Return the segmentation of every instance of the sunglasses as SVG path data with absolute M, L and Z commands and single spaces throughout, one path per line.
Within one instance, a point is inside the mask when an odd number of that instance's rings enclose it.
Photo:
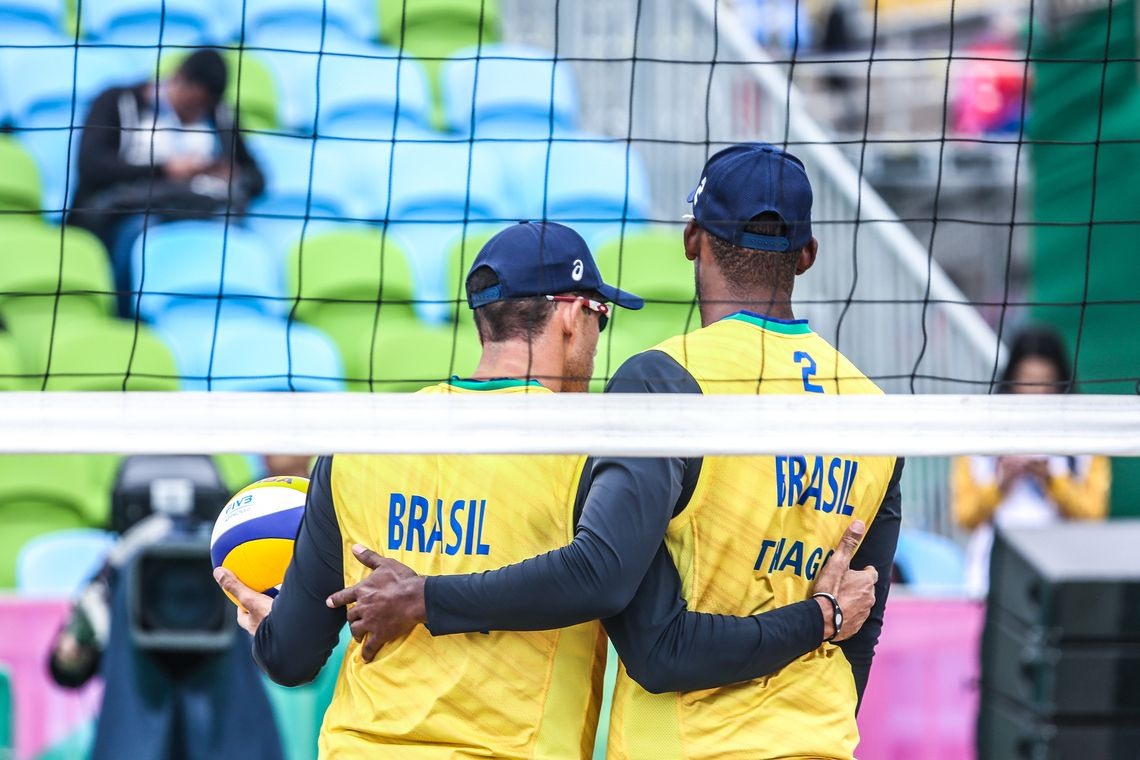
M 573 303 L 581 301 L 583 306 L 598 314 L 599 326 L 599 333 L 604 331 L 608 323 L 609 319 L 610 307 L 606 304 L 599 301 L 582 296 L 564 295 L 546 295 L 545 297 L 548 301 Z

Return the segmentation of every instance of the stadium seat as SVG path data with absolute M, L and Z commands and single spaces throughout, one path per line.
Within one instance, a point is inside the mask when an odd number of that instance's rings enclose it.
M 95 737 L 95 730 L 96 718 L 91 718 L 81 723 L 75 729 L 58 741 L 54 743 L 36 757 L 36 760 L 87 760 L 90 756 Z
M 0 211 L 5 212 L 0 218 L 0 224 L 6 228 L 16 221 L 38 221 L 40 211 L 43 207 L 42 196 L 42 185 L 39 172 L 34 159 L 18 141 L 10 136 L 0 135 L 0 166 L 5 167 L 0 173 Z
M 59 0 L 4 0 L 0 5 L 0 45 L 25 45 L 49 42 L 62 32 L 63 24 L 63 3 Z
M 470 232 L 454 242 L 448 253 L 448 263 L 447 276 L 444 284 L 449 306 L 453 304 L 455 316 L 461 321 L 473 322 L 473 312 L 466 303 L 466 277 L 476 256 L 482 248 L 499 230 L 494 228 L 486 230 Z
M 209 44 L 217 35 L 217 22 L 212 4 L 199 0 L 84 0 L 82 7 L 81 20 L 86 36 L 99 42 L 123 45 L 153 47 L 153 49 L 138 48 L 139 52 L 149 57 L 153 65 L 159 42 L 164 46 Z M 134 57 L 134 51 L 124 50 L 124 57 Z
M 366 42 L 377 38 L 376 18 L 366 0 L 244 0 L 244 3 L 223 2 L 223 24 L 228 28 L 230 38 L 239 39 L 242 27 L 242 10 L 244 5 L 244 44 L 248 47 L 280 48 L 308 52 L 336 50 L 344 41 Z
M 409 3 L 402 0 L 380 0 L 378 4 L 381 38 L 394 47 L 401 47 L 418 55 L 437 54 L 447 55 L 465 47 L 499 42 L 501 35 L 501 9 L 498 0 L 415 0 Z
M 219 222 L 186 221 L 155 226 L 136 241 L 132 253 L 132 281 L 134 290 L 142 293 L 137 302 L 138 314 L 146 319 L 155 320 L 170 306 L 182 300 L 203 301 L 230 300 L 242 302 L 268 314 L 283 314 L 285 309 L 278 261 L 256 233 L 236 225 Z
M 101 567 L 115 540 L 114 535 L 106 531 L 92 528 L 78 528 L 43 534 L 31 539 L 21 546 L 16 561 L 16 588 L 22 596 L 44 596 L 73 597 Z
M 387 172 L 386 156 L 373 159 L 373 146 L 366 146 L 360 161 L 355 163 L 350 145 L 336 141 L 317 140 L 315 144 L 313 138 L 287 135 L 250 135 L 247 144 L 266 177 L 266 193 L 251 205 L 246 220 L 250 227 L 265 238 L 278 262 L 305 232 L 306 238 L 317 234 L 323 225 L 348 218 L 364 218 L 370 211 L 361 190 L 366 178 L 361 168 L 374 166 L 377 160 L 384 162 L 384 176 Z M 380 181 L 375 177 L 366 177 L 374 184 Z M 390 148 L 384 144 L 382 154 Z M 382 147 L 374 143 L 377 152 Z
M 600 390 L 600 379 L 611 376 L 625 359 L 668 338 L 694 330 L 701 326 L 699 309 L 695 307 L 695 285 L 693 264 L 685 258 L 680 229 L 665 227 L 636 232 L 612 239 L 597 249 L 596 259 L 604 280 L 642 296 L 646 301 L 645 307 L 638 312 L 616 311 L 606 332 L 600 337 L 595 364 L 595 389 Z
M 107 255 L 101 243 L 90 232 L 74 227 L 55 227 L 45 224 L 24 224 L 0 229 L 5 244 L 0 248 L 0 314 L 8 328 L 15 331 L 33 329 L 33 325 L 47 325 L 61 312 L 68 312 L 77 318 L 96 319 L 109 316 L 113 308 L 113 287 Z
M 389 230 L 407 249 L 416 276 L 419 314 L 430 321 L 440 321 L 453 311 L 447 303 L 455 297 L 446 283 L 449 249 L 464 235 L 478 234 L 489 226 L 501 227 L 504 220 L 516 218 L 508 201 L 510 189 L 505 177 L 489 153 L 473 150 L 468 142 L 398 143 L 393 159 L 391 195 L 388 210 Z
M 579 134 L 568 140 L 557 140 L 549 144 L 549 158 L 546 143 L 518 146 L 512 157 L 512 186 L 515 191 L 515 203 L 524 204 L 527 218 L 558 221 L 574 228 L 585 238 L 593 250 L 604 240 L 636 228 L 649 218 L 651 201 L 647 172 L 636 150 L 622 142 L 609 142 L 608 139 Z M 548 177 L 541 172 L 523 170 L 528 166 L 546 166 Z M 529 163 L 520 165 L 517 160 L 527 158 Z
M 294 316 L 321 329 L 334 340 L 340 349 L 346 376 L 351 379 L 368 378 L 372 338 L 374 331 L 387 331 L 392 324 L 402 324 L 413 319 L 411 301 L 415 293 L 412 274 L 405 251 L 390 237 L 386 240 L 378 229 L 365 227 L 345 227 L 315 235 L 292 249 L 286 267 L 287 291 L 296 301 Z M 360 385 L 349 382 L 349 389 L 359 389 Z
M 499 42 L 501 38 L 501 11 L 498 0 L 417 0 L 411 3 L 400 0 L 380 0 L 381 38 L 393 47 L 419 59 L 429 79 L 433 94 L 433 123 L 442 128 L 446 123 L 442 103 L 441 73 L 446 58 L 461 50 L 482 44 L 487 45 Z
M 20 547 L 33 537 L 53 531 L 78 528 L 104 526 L 109 518 L 110 492 L 93 486 L 97 481 L 93 468 L 105 466 L 104 458 L 73 455 L 5 455 L 0 458 L 0 588 L 15 588 L 16 558 Z
M 10 674 L 4 664 L 0 662 L 0 757 L 10 757 L 14 755 L 13 704 L 13 698 Z
M 170 391 L 179 389 L 178 374 L 170 348 L 145 324 L 116 319 L 101 321 L 68 321 L 37 334 L 34 341 L 21 338 L 27 348 L 24 361 L 30 375 L 48 378 L 43 390 L 56 391 Z
M 469 377 L 477 365 L 481 352 L 474 325 L 468 324 L 433 326 L 409 320 L 393 330 L 394 324 L 377 334 L 371 372 L 370 390 L 376 392 L 412 392 L 455 376 Z
M 18 347 L 15 342 L 6 331 L 0 331 L 0 391 L 28 390 L 28 380 L 25 376 L 25 372 Z
M 473 123 L 476 137 L 544 137 L 577 129 L 579 105 L 577 85 L 570 62 L 555 63 L 551 52 L 519 45 L 499 44 L 466 49 L 454 54 L 444 65 L 441 76 L 442 100 L 448 129 L 465 136 L 471 134 Z
M 334 343 L 321 331 L 299 322 L 289 323 L 285 320 L 254 313 L 243 315 L 233 314 L 215 322 L 214 312 L 199 305 L 184 304 L 166 315 L 159 329 L 174 350 L 182 380 L 182 390 L 243 391 L 338 391 L 344 389 L 342 363 Z
M 655 227 L 608 239 L 595 250 L 595 259 L 605 281 L 636 293 L 651 302 L 667 301 L 689 303 L 695 296 L 694 264 L 685 257 L 681 227 Z
M 905 528 L 900 531 L 894 562 L 896 571 L 911 592 L 922 594 L 962 594 L 966 585 L 965 556 L 961 547 L 948 537 L 926 531 Z
M 367 56 L 329 56 L 322 61 L 318 83 L 320 102 L 317 130 L 321 137 L 392 139 L 394 127 L 397 137 L 411 130 L 429 129 L 431 125 L 431 95 L 425 73 L 419 63 L 412 59 L 399 60 L 400 52 L 394 48 L 374 47 Z

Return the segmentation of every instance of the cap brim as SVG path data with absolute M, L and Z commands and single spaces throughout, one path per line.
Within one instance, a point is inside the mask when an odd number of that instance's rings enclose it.
M 606 300 L 626 309 L 638 310 L 644 307 L 644 300 L 640 297 L 604 283 L 596 287 L 596 291 Z

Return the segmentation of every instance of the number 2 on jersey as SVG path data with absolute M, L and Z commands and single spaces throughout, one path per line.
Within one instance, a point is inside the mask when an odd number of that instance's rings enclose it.
M 815 360 L 807 353 L 803 351 L 796 351 L 793 356 L 793 361 L 797 364 L 803 364 L 802 368 L 802 375 L 803 385 L 805 392 L 820 393 L 824 393 L 824 388 L 821 386 L 812 382 L 811 379 L 815 376 L 817 366 Z

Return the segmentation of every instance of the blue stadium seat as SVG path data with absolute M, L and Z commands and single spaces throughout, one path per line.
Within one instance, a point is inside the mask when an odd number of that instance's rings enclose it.
M 100 568 L 115 541 L 114 535 L 106 531 L 89 528 L 79 528 L 42 534 L 24 543 L 16 558 L 16 581 L 18 593 L 25 596 L 48 596 L 69 597 L 77 593 Z
M 243 4 L 245 9 L 244 43 L 250 47 L 282 48 L 309 52 L 334 49 L 347 41 L 369 41 L 378 38 L 378 19 L 372 3 L 367 0 L 246 0 L 239 2 L 223 0 L 223 21 L 231 38 L 238 39 L 241 33 Z M 322 48 L 322 25 L 324 36 Z
M 951 538 L 924 531 L 904 528 L 900 532 L 895 558 L 895 568 L 911 592 L 929 594 L 959 594 L 965 591 L 965 556 L 963 550 Z
M 444 64 L 442 76 L 442 92 L 447 128 L 463 135 L 470 135 L 473 120 L 477 137 L 540 137 L 575 129 L 578 124 L 579 103 L 577 85 L 569 62 L 555 63 L 551 52 L 519 45 L 495 44 L 460 51 Z
M 375 160 L 368 158 L 382 146 L 367 147 L 358 155 L 338 141 L 315 141 L 311 138 L 283 135 L 251 135 L 248 139 L 249 147 L 266 177 L 266 193 L 248 209 L 247 224 L 266 239 L 275 254 L 282 257 L 304 231 L 306 235 L 315 233 L 320 225 L 334 219 L 360 218 L 368 214 L 372 205 L 361 193 L 364 176 L 357 179 L 362 167 L 374 167 Z M 367 177 L 372 184 L 378 181 L 375 177 Z M 387 151 L 389 146 L 385 143 L 382 150 Z
M 367 56 L 375 54 L 376 46 L 354 39 L 338 38 L 326 41 L 325 54 L 301 51 L 290 42 L 284 39 L 251 48 L 272 72 L 277 82 L 280 95 L 279 114 L 282 126 L 302 134 L 313 134 L 317 127 L 318 100 L 323 103 L 324 93 L 318 90 L 318 69 L 323 67 L 324 63 L 337 55 L 351 56 Z
M 431 111 L 430 90 L 426 74 L 418 62 L 411 59 L 398 60 L 399 51 L 392 47 L 372 47 L 369 56 L 328 56 L 322 62 L 319 74 L 320 107 L 317 128 L 321 136 L 360 138 L 390 138 L 394 126 L 399 134 L 412 130 L 430 128 Z
M 64 9 L 62 0 L 4 0 L 0 5 L 0 45 L 19 44 L 23 45 L 32 44 L 49 43 L 61 33 L 63 25 L 63 13 Z
M 158 46 L 187 45 L 194 46 L 211 44 L 216 40 L 218 23 L 212 4 L 198 0 L 84 0 L 80 17 L 86 36 L 97 42 L 140 47 L 126 47 L 117 49 L 119 56 L 134 67 L 155 72 L 159 51 Z
M 464 233 L 465 223 L 468 236 L 475 235 L 490 226 L 501 226 L 503 221 L 512 218 L 509 200 L 511 190 L 506 177 L 490 153 L 471 150 L 470 142 L 400 142 L 396 147 L 392 169 L 391 196 L 387 212 L 390 232 L 408 251 L 416 279 L 419 299 L 428 303 L 417 304 L 417 312 L 430 322 L 444 319 L 452 308 L 446 302 L 454 297 L 446 283 L 449 251 Z
M 340 391 L 344 388 L 342 363 L 338 351 L 330 339 L 317 329 L 298 322 L 290 324 L 283 319 L 232 310 L 215 317 L 214 310 L 203 305 L 184 304 L 169 311 L 156 328 L 173 349 L 185 390 L 246 391 Z
M 107 86 L 144 81 L 149 72 L 136 70 L 114 49 L 91 47 L 75 47 L 72 39 L 58 36 L 53 43 L 61 47 L 0 48 L 0 92 L 3 98 L 4 116 L 17 127 L 66 127 L 72 124 L 79 126 L 84 122 L 90 102 Z M 72 114 L 72 94 L 75 98 L 74 118 Z
M 575 135 L 575 139 L 549 142 L 549 160 L 546 144 L 519 145 L 508 152 L 502 143 L 488 143 L 488 147 L 497 151 L 504 161 L 510 161 L 514 203 L 522 205 L 526 218 L 554 220 L 571 226 L 586 238 L 592 249 L 622 232 L 622 219 L 626 221 L 625 232 L 640 226 L 649 218 L 651 201 L 648 176 L 638 153 L 632 146 L 589 135 Z M 541 171 L 527 170 L 528 166 L 547 166 L 548 178 Z
M 83 124 L 91 101 L 105 87 L 133 79 L 128 74 L 129 66 L 117 50 L 93 48 L 44 47 L 0 49 L 0 91 L 4 96 L 4 114 L 18 130 L 18 138 L 37 162 L 43 182 L 44 208 L 59 211 L 67 207 L 68 196 L 73 193 L 77 182 L 76 166 Z M 73 44 L 61 37 L 56 43 Z M 68 177 L 69 154 L 71 171 Z M 57 219 L 60 214 L 48 215 Z
M 279 263 L 256 233 L 233 224 L 228 226 L 220 222 L 196 222 L 188 221 L 155 226 L 137 239 L 132 252 L 132 282 L 134 290 L 144 293 L 138 301 L 138 313 L 145 319 L 156 320 L 167 309 L 181 301 L 209 302 L 212 306 L 220 295 L 224 301 L 235 301 L 267 314 L 281 315 L 288 308 L 283 299 L 283 286 Z

